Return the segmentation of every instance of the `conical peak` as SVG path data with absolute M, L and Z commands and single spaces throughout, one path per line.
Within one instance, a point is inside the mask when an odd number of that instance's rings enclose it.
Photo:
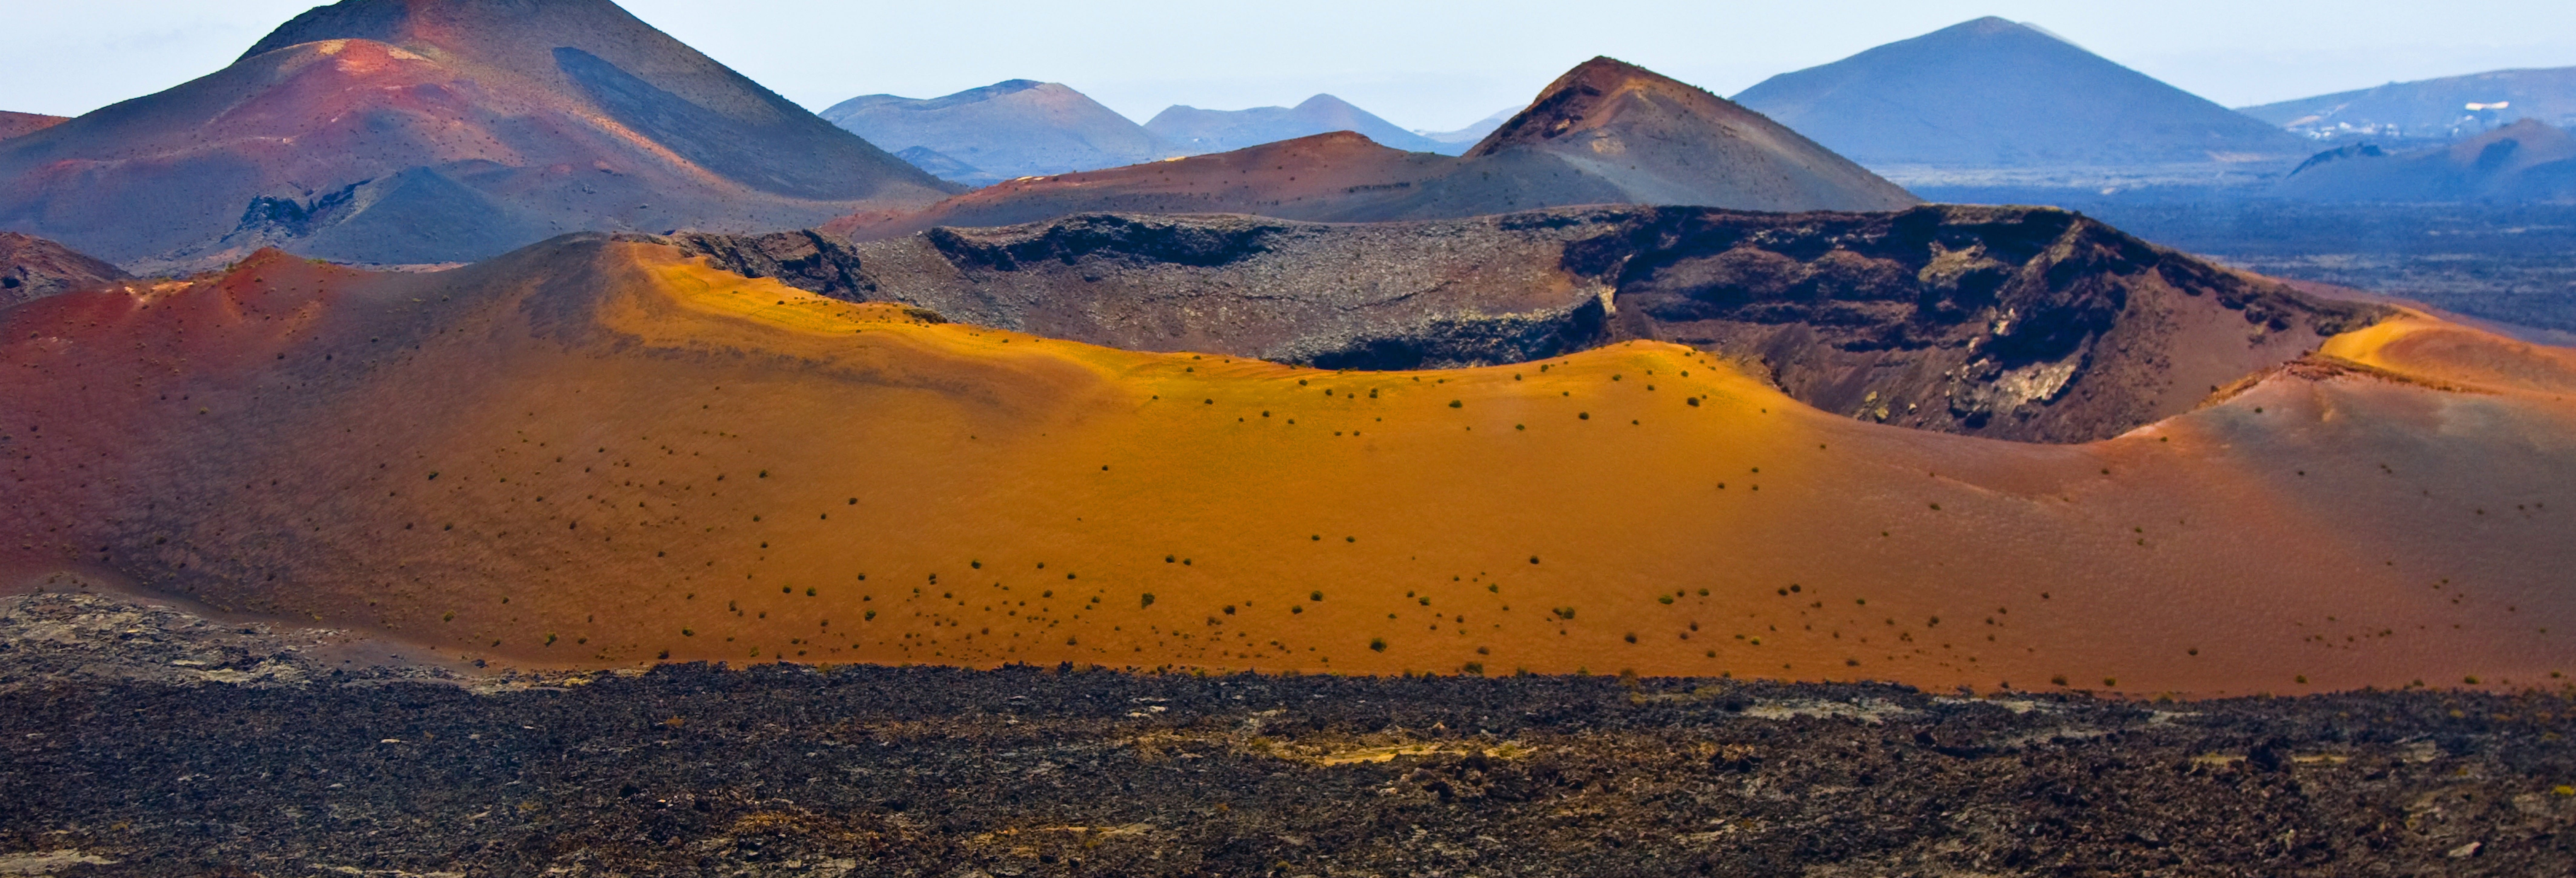
M 1587 120 L 1597 122 L 1597 109 L 1615 96 L 1634 91 L 1651 91 L 1688 95 L 1723 104 L 1724 100 L 1697 88 L 1635 65 L 1602 55 L 1575 67 L 1548 86 L 1528 108 L 1508 121 L 1467 154 L 1488 155 L 1508 145 L 1551 139 L 1586 127 Z
M 1895 45 L 1910 43 L 1951 44 L 1966 41 L 1984 42 L 1997 40 L 2035 45 L 2061 45 L 2091 54 L 2088 50 L 2068 39 L 2032 23 L 2018 22 L 1995 16 L 1988 16 L 1957 24 Z
M 1606 56 L 1597 56 L 1570 70 L 1541 94 L 1540 100 L 1546 100 L 1548 96 L 1567 88 L 1588 87 L 1606 90 L 1631 82 L 1679 83 L 1645 68 Z
M 244 54 L 244 59 L 292 45 L 335 39 L 366 39 L 402 45 L 433 45 L 453 50 L 471 50 L 476 41 L 530 41 L 569 44 L 583 34 L 602 35 L 644 25 L 611 0 L 343 0 L 339 3 L 309 9 L 270 33 Z
M 1014 79 L 987 86 L 971 89 L 940 97 L 914 102 L 918 109 L 932 110 L 999 99 L 1029 91 L 1044 89 L 1050 84 L 1026 79 Z M 898 101 L 906 100 L 890 96 L 875 96 Z M 1061 86 L 1056 86 L 1054 90 L 1066 90 Z

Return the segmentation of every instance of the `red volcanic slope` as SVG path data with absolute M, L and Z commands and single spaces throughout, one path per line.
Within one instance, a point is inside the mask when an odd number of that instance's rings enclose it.
M 1596 58 L 1563 75 L 1530 106 L 1460 158 L 1397 151 L 1348 132 L 1320 135 L 1207 156 L 1005 183 L 956 197 L 916 214 L 849 216 L 825 228 L 863 240 L 894 238 L 935 226 L 986 227 L 1032 222 L 1076 213 L 1243 213 L 1307 221 L 1381 221 L 1475 216 L 1565 205 L 1636 203 L 1790 212 L 1894 210 L 1920 203 L 1910 193 L 1767 119 L 1697 88 L 1613 59 Z
M 0 141 L 35 132 L 68 121 L 68 117 L 0 111 Z
M 1639 341 L 1518 366 L 1411 373 L 1339 373 L 1204 355 L 1135 353 L 921 319 L 899 306 L 838 302 L 708 269 L 668 247 L 587 236 L 442 274 L 369 274 L 268 253 L 190 282 L 58 296 L 0 312 L 0 486 L 0 568 L 94 572 L 216 604 L 412 639 L 453 656 L 586 667 L 674 660 L 1100 664 L 1372 673 L 1614 670 L 2156 694 L 2290 693 L 2414 683 L 2556 688 L 2576 663 L 2576 540 L 2576 352 L 2523 345 L 2436 321 L 2409 318 L 2354 332 L 2204 408 L 2108 441 L 2063 447 L 1999 442 L 1872 424 L 1805 407 L 1718 359 L 1678 346 Z
M 640 22 L 607 0 L 348 0 L 296 17 L 223 71 L 161 93 L 117 104 L 33 136 L 0 143 L 0 226 L 51 237 L 119 263 L 187 267 L 221 263 L 273 242 L 301 254 L 376 263 L 446 262 L 485 257 L 568 229 L 756 229 L 805 226 L 857 210 L 922 205 L 955 191 Z
M 56 294 L 130 280 L 130 276 L 115 266 L 46 240 L 16 233 L 0 232 L 0 308 Z

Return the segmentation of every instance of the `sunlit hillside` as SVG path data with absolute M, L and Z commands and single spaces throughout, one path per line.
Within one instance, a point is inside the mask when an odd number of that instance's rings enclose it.
M 2562 511 L 2576 505 L 2576 380 L 2569 356 L 2417 317 L 2352 334 L 2206 408 L 2103 443 L 2040 447 L 1874 425 L 1811 410 L 1703 352 L 1643 341 L 1512 367 L 1416 373 L 1327 372 L 1212 355 L 1132 353 L 950 323 L 900 306 L 850 304 L 712 270 L 664 246 L 591 237 L 565 238 L 467 269 L 429 275 L 369 274 L 267 254 L 193 282 L 59 296 L 0 313 L 1 482 L 20 499 L 0 509 L 13 570 L 83 569 L 226 608 L 367 628 L 457 656 L 542 665 L 617 666 L 667 660 L 1099 665 L 1379 673 L 1634 672 L 2206 694 L 2386 686 L 2536 683 L 2576 662 L 2576 596 L 2563 587 L 2576 553 Z

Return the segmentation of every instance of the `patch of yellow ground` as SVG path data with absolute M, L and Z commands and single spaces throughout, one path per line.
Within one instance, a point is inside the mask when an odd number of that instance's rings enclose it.
M 2472 397 L 2386 382 L 2276 379 L 2220 405 L 2106 443 L 2032 447 L 1859 423 L 1806 408 L 1731 365 L 1679 345 L 1636 342 L 1506 368 L 1340 373 L 1211 355 L 1134 353 L 930 320 L 897 305 L 853 305 L 715 271 L 655 245 L 598 243 L 425 278 L 323 279 L 340 317 L 282 337 L 255 316 L 189 319 L 184 337 L 230 359 L 222 372 L 126 358 L 126 343 L 33 347 L 1 337 L 0 391 L 97 432 L 36 443 L 0 468 L 49 500 L 12 507 L 11 535 L 216 604 L 366 627 L 456 656 L 583 668 L 677 660 L 1102 665 L 1354 673 L 1620 672 L 2212 694 L 2494 680 L 2538 682 L 2576 657 L 2576 600 L 2548 583 L 2576 559 L 2558 510 L 2576 511 L 2571 412 L 2544 397 Z M 2393 370 L 2421 367 L 2396 329 L 2330 343 L 2328 352 Z M 132 391 L 134 405 L 94 410 L 57 372 Z

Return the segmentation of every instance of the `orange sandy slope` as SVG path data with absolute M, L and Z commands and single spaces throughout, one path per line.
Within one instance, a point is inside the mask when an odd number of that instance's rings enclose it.
M 2569 355 L 2419 318 L 2333 340 L 2330 365 L 2288 369 L 2221 403 L 2114 440 L 2081 446 L 2020 445 L 1871 425 L 1808 409 L 1705 353 L 1640 342 L 1522 366 L 1422 373 L 1336 373 L 1205 355 L 1135 353 L 918 319 L 893 306 L 856 306 L 710 270 L 657 245 L 563 239 L 468 269 L 434 275 L 371 275 L 264 254 L 221 276 L 145 289 L 69 294 L 0 313 L 0 398 L 21 401 L 0 425 L 0 551 L 15 570 L 78 569 L 235 609 L 318 619 L 433 645 L 445 655 L 574 667 L 700 659 L 989 665 L 1018 662 L 1349 672 L 1642 672 L 2215 695 L 2405 685 L 2547 686 L 2576 665 L 2576 544 L 2565 516 L 2576 509 L 2576 371 Z

